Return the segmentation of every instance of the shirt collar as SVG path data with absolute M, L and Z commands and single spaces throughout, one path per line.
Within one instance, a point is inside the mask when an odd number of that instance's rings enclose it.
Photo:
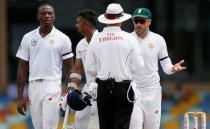
M 46 37 L 54 35 L 56 31 L 55 27 L 53 26 L 51 31 Z M 41 36 L 39 32 L 40 26 L 36 29 L 35 34 L 36 35 L 41 37 Z
M 118 26 L 107 26 L 109 27 L 104 27 L 103 31 L 121 31 L 121 28 Z
M 97 28 L 93 33 L 93 34 L 90 41 L 93 39 L 94 35 L 98 33 L 98 32 Z M 84 39 L 86 43 L 84 44 L 89 44 L 85 36 Z

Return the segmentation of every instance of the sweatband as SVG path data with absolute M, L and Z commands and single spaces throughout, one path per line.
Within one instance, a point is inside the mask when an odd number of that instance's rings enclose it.
M 80 80 L 81 80 L 82 76 L 80 74 L 76 73 L 71 73 L 70 76 L 70 78 L 76 78 Z

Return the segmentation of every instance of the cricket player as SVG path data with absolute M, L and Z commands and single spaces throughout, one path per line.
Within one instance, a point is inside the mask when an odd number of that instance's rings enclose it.
M 102 32 L 99 33 L 92 39 L 88 49 L 85 65 L 87 72 L 91 77 L 96 78 L 96 82 L 98 83 L 97 100 L 98 111 L 99 119 L 99 123 L 100 129 L 128 129 L 130 124 L 130 119 L 133 108 L 133 103 L 128 100 L 133 100 L 134 95 L 132 86 L 130 85 L 134 74 L 142 69 L 143 64 L 143 58 L 141 58 L 140 48 L 137 41 L 135 37 L 128 33 L 124 31 L 120 28 L 123 22 L 131 18 L 131 15 L 124 12 L 120 4 L 113 3 L 108 5 L 106 12 L 98 17 L 99 22 L 106 24 Z
M 54 9 L 51 5 L 47 4 L 43 4 L 38 7 L 37 14 L 37 19 L 40 23 L 39 27 L 24 35 L 21 42 L 20 46 L 16 55 L 19 59 L 19 62 L 17 76 L 17 109 L 20 114 L 25 115 L 26 109 L 26 105 L 23 99 L 23 93 L 25 82 L 26 82 L 27 72 L 29 72 L 29 83 L 28 92 L 30 103 L 30 110 L 33 124 L 35 129 L 57 129 L 57 126 L 59 118 L 59 101 L 61 94 L 61 88 L 62 66 L 63 63 L 66 74 L 67 79 L 68 78 L 73 64 L 73 56 L 71 42 L 68 36 L 63 33 L 54 27 L 53 24 L 55 17 Z
M 134 11 L 132 19 L 133 20 L 134 30 L 132 33 L 136 38 L 141 49 L 145 65 L 144 66 L 139 75 L 139 73 L 134 76 L 134 80 L 137 86 L 137 90 L 141 93 L 140 99 L 137 99 L 135 103 L 131 119 L 130 129 L 159 129 L 160 125 L 161 111 L 161 101 L 162 95 L 160 83 L 160 78 L 158 72 L 158 62 L 160 62 L 164 72 L 169 75 L 186 69 L 186 67 L 180 66 L 185 62 L 182 60 L 173 66 L 168 55 L 166 43 L 163 37 L 151 31 L 150 31 L 149 27 L 151 24 L 152 15 L 149 9 L 145 8 L 139 8 Z
M 98 34 L 98 30 L 96 30 L 96 24 L 97 20 L 96 13 L 92 10 L 88 9 L 84 9 L 80 11 L 79 11 L 77 15 L 76 24 L 77 29 L 79 33 L 81 33 L 84 37 L 84 38 L 80 40 L 76 48 L 76 52 L 75 71 L 73 71 L 81 76 L 85 70 L 85 63 L 86 55 L 88 48 L 90 42 L 92 38 L 93 37 Z M 88 129 L 88 127 L 92 125 L 89 124 L 91 118 L 95 118 L 96 122 L 98 122 L 98 116 L 97 109 L 96 100 L 93 99 L 92 104 L 92 106 L 88 106 L 84 109 L 81 111 L 76 111 L 74 125 L 76 129 Z M 92 77 L 85 73 L 86 79 L 86 83 L 83 88 L 83 91 L 81 92 L 86 92 L 92 94 L 90 95 L 94 96 L 94 91 L 92 90 L 97 90 L 97 85 L 95 82 L 95 78 Z M 79 78 L 77 82 L 74 83 L 77 83 L 77 85 L 81 84 Z M 96 125 L 98 125 L 98 123 L 93 124 Z

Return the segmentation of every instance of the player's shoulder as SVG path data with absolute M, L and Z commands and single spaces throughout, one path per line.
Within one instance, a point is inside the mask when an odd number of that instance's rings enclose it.
M 54 27 L 55 31 L 56 31 L 56 35 L 61 38 L 65 39 L 69 39 L 69 37 L 61 31 Z
M 133 31 L 129 34 L 134 35 L 136 34 L 135 31 Z
M 78 42 L 77 47 L 78 47 L 82 46 L 86 44 L 86 40 L 87 39 L 83 38 Z
M 35 35 L 36 31 L 38 31 L 38 28 L 34 29 L 26 33 L 23 37 L 24 38 L 30 38 Z
M 151 37 L 157 40 L 164 40 L 164 37 L 161 35 L 157 33 L 151 31 L 149 32 Z
M 124 37 L 128 40 L 133 40 L 134 38 L 133 34 L 130 33 L 125 31 L 121 31 L 120 33 L 121 33 L 123 37 Z
M 123 30 L 119 32 L 122 34 L 127 35 L 128 35 L 129 37 L 130 33 Z
M 123 36 L 127 38 L 124 39 L 129 43 L 129 47 L 130 45 L 133 49 L 133 47 L 138 47 L 138 43 L 137 39 L 132 33 L 124 31 L 121 32 L 125 35 Z

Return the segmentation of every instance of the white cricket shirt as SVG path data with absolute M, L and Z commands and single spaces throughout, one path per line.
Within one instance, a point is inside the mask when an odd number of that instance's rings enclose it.
M 90 82 L 94 82 L 94 79 L 96 79 L 92 77 L 87 74 L 85 68 L 86 70 L 85 65 L 85 61 L 88 48 L 89 44 L 86 39 L 87 38 L 82 38 L 84 39 L 81 39 L 77 45 L 76 50 L 76 57 L 77 59 L 81 59 L 83 64 L 84 69 L 86 78 L 86 82 L 89 84 Z M 98 30 L 94 30 L 96 31 L 94 32 L 92 37 L 91 39 L 96 35 L 98 34 Z
M 173 66 L 169 57 L 168 58 L 168 53 L 166 43 L 163 37 L 153 32 L 149 31 L 146 37 L 143 40 L 141 37 L 137 36 L 136 32 L 132 32 L 132 33 L 136 38 L 140 47 L 141 48 L 144 61 L 144 65 L 142 71 L 141 69 L 140 74 L 136 74 L 134 78 L 135 82 L 136 82 L 137 86 L 144 87 L 159 87 L 160 85 L 160 78 L 158 72 L 158 61 L 160 61 L 160 63 L 163 69 L 166 74 L 172 74 L 171 70 L 172 66 Z
M 39 28 L 41 27 L 38 27 L 38 28 L 24 35 L 23 40 L 22 38 L 21 44 L 17 53 L 16 56 L 17 57 L 26 61 L 29 61 L 29 81 L 40 79 L 53 80 L 61 79 L 62 73 L 62 60 L 64 60 L 72 57 L 73 55 L 72 51 L 71 42 L 68 36 L 67 36 L 60 31 L 58 30 L 54 27 L 53 28 L 49 34 L 43 38 L 41 36 L 39 33 Z
M 118 82 L 125 80 L 131 80 L 134 73 L 139 71 L 142 67 L 143 63 L 143 58 L 141 58 L 139 45 L 135 37 L 134 37 L 130 34 L 126 32 L 121 30 L 120 27 L 114 26 L 110 26 L 112 27 L 105 27 L 102 32 L 98 33 L 92 40 L 89 46 L 85 64 L 86 66 L 87 73 L 94 77 L 96 77 L 102 80 L 105 80 L 109 78 L 114 78 Z

